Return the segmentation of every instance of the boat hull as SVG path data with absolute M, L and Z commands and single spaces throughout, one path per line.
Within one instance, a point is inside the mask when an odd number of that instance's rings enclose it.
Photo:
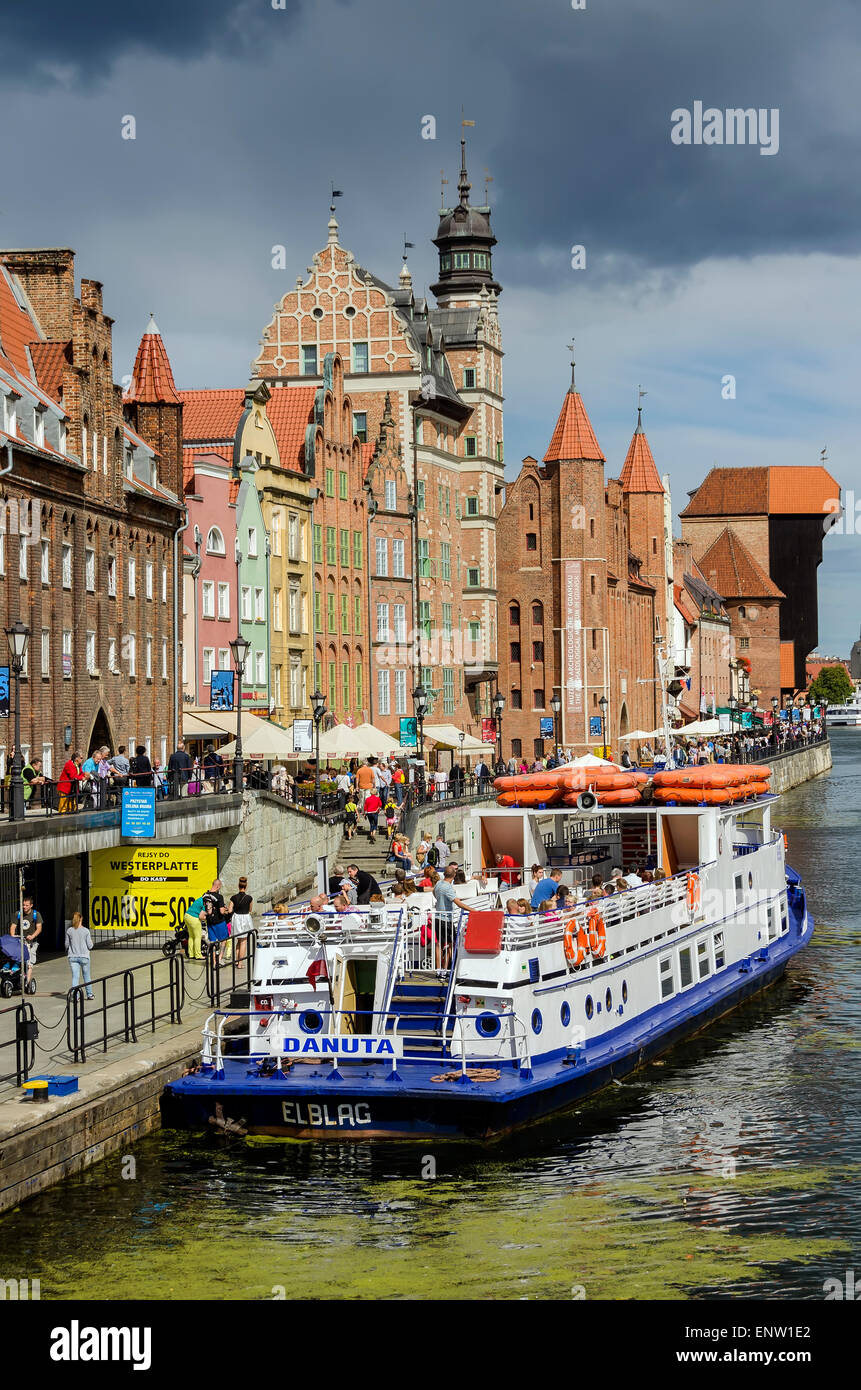
M 814 924 L 805 906 L 788 936 L 691 990 L 668 1006 L 661 1005 L 617 1028 L 572 1061 L 559 1054 L 537 1060 L 528 1072 L 502 1062 L 499 1079 L 431 1082 L 429 1074 L 437 1069 L 405 1060 L 396 1075 L 366 1066 L 358 1072 L 342 1068 L 339 1075 L 324 1067 L 295 1067 L 287 1076 L 259 1077 L 245 1059 L 227 1059 L 223 1079 L 207 1071 L 170 1084 L 162 1099 L 163 1122 L 168 1127 L 304 1139 L 345 1141 L 450 1139 L 485 1140 L 497 1138 L 567 1108 L 628 1075 L 772 985 L 783 974 L 791 957 L 808 943 Z M 459 1070 L 458 1060 L 439 1062 L 439 1072 Z

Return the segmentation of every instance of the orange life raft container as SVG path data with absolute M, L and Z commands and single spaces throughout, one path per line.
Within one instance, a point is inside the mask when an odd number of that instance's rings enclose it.
M 562 800 L 562 789 L 558 787 L 541 789 L 532 787 L 519 790 L 504 791 L 497 798 L 498 805 L 505 807 L 536 807 L 558 805 Z

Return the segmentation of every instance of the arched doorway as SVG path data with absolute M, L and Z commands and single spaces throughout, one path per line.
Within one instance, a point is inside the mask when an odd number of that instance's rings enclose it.
M 626 702 L 623 702 L 620 710 L 619 723 L 619 733 L 621 737 L 627 734 L 629 730 L 629 717 Z
M 87 747 L 88 755 L 104 746 L 108 746 L 112 753 L 115 752 L 109 722 L 104 710 L 100 707 L 95 719 Z

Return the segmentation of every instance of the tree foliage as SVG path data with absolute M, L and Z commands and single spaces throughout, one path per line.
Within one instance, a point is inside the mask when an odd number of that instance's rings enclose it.
M 835 665 L 822 668 L 815 681 L 811 684 L 808 695 L 814 702 L 824 698 L 831 704 L 841 704 L 851 698 L 854 693 L 854 685 L 843 665 Z

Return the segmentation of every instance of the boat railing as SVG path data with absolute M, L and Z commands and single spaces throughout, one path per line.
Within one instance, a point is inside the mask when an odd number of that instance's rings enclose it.
M 420 1016 L 383 1011 L 329 1010 L 331 1022 L 354 1021 L 382 1020 L 373 1033 L 360 1033 L 333 1027 L 329 1032 L 303 1036 L 306 1045 L 310 1035 L 322 1045 L 308 1060 L 318 1064 L 331 1063 L 337 1073 L 338 1063 L 351 1059 L 342 1052 L 328 1051 L 322 1046 L 328 1038 L 357 1038 L 356 1059 L 363 1065 L 375 1063 L 389 1066 L 391 1077 L 397 1079 L 399 1061 L 438 1069 L 448 1061 L 458 1061 L 464 1081 L 470 1066 L 487 1066 L 489 1062 L 509 1062 L 524 1075 L 531 1075 L 531 1059 L 528 1029 L 513 1009 L 498 1015 L 501 1025 L 507 1026 L 507 1038 L 498 1040 L 500 1046 L 510 1042 L 512 1056 L 507 1058 L 486 1051 L 469 1054 L 465 1029 L 467 1024 L 486 1017 L 486 1011 L 443 1013 L 433 1020 L 441 1025 L 442 1057 L 398 1056 L 397 1051 L 360 1051 L 358 1044 L 361 1038 L 378 1043 L 395 1038 L 406 1021 Z M 224 1057 L 250 1062 L 293 1060 L 293 1053 L 273 1053 L 273 1040 L 267 1031 L 252 1031 L 252 1020 L 263 1018 L 268 1022 L 292 1016 L 293 1009 L 260 1010 L 226 1009 L 213 1011 L 204 1023 L 202 1062 L 204 1068 L 211 1069 L 216 1079 L 224 1079 Z M 233 1029 L 224 1037 L 227 1024 L 243 1018 L 248 1018 L 248 1031 Z M 249 1044 L 247 1051 L 233 1050 L 245 1043 Z
M 607 927 L 616 926 L 641 915 L 676 904 L 686 895 L 688 871 L 686 870 L 670 878 L 629 888 L 610 897 L 595 898 L 592 902 L 580 903 L 569 909 L 563 909 L 546 914 L 534 913 L 528 917 L 505 914 L 502 950 L 514 950 L 544 944 L 561 939 L 569 922 L 586 927 L 591 908 L 597 908 Z
M 403 907 L 387 904 L 354 906 L 342 913 L 313 912 L 309 911 L 281 916 L 274 920 L 262 920 L 258 929 L 257 947 L 281 949 L 291 946 L 312 944 L 317 941 L 343 942 L 380 940 L 390 942 L 397 937 L 403 912 Z M 351 918 L 358 919 L 359 925 L 355 925 Z

